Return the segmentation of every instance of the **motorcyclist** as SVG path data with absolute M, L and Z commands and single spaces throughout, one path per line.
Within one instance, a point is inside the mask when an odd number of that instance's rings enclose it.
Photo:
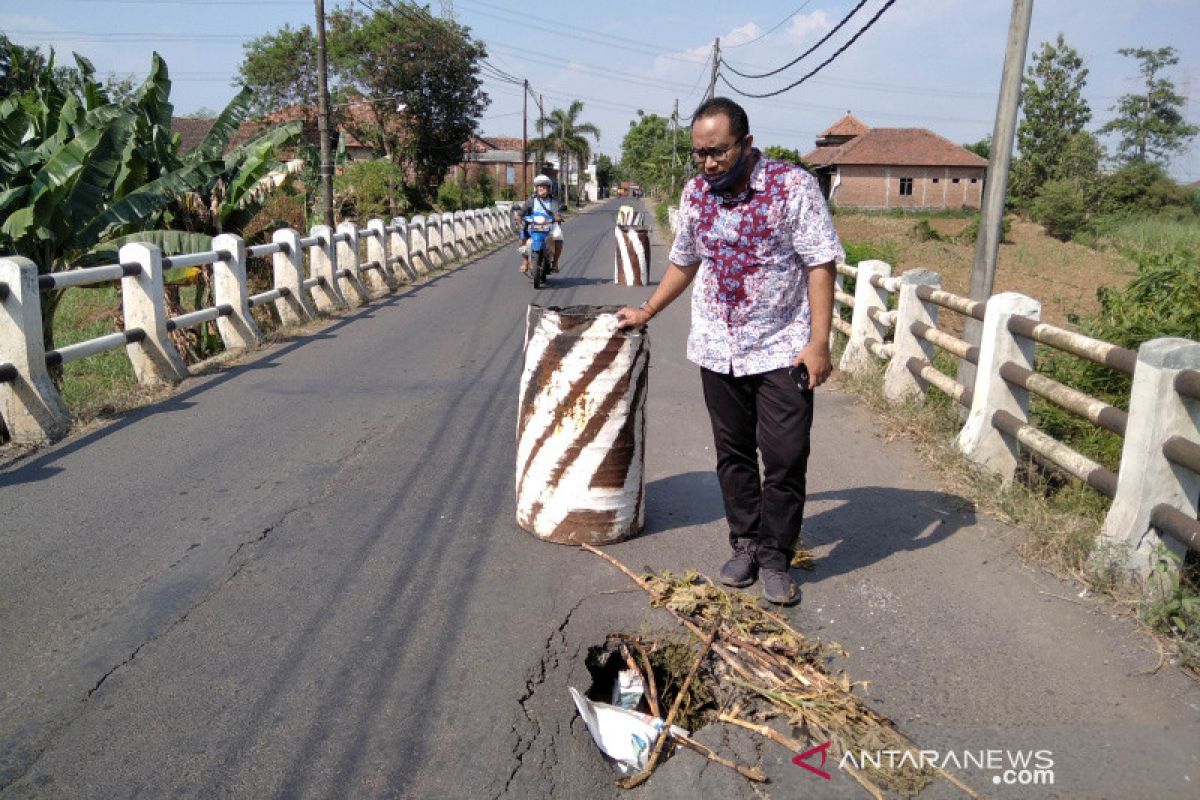
M 522 260 L 521 272 L 526 273 L 529 267 L 529 235 L 524 221 L 525 217 L 536 214 L 544 215 L 553 219 L 555 223 L 550 235 L 554 242 L 551 271 L 557 272 L 563 246 L 563 236 L 561 226 L 562 217 L 558 210 L 558 203 L 551 195 L 552 181 L 546 174 L 538 174 L 533 181 L 535 191 L 534 195 L 526 201 L 519 211 L 522 227 L 520 235 Z

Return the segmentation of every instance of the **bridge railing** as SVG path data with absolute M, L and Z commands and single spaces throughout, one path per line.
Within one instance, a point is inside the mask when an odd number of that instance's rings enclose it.
M 69 431 L 71 414 L 49 374 L 52 368 L 124 346 L 139 384 L 176 384 L 190 373 L 170 340 L 170 332 L 214 322 L 226 349 L 251 348 L 264 340 L 250 310 L 273 303 L 284 326 L 302 324 L 325 312 L 369 302 L 372 298 L 429 273 L 432 269 L 514 235 L 517 229 L 507 209 L 492 207 L 446 215 L 370 221 L 364 229 L 346 221 L 335 229 L 316 225 L 306 237 L 291 229 L 276 230 L 270 243 L 249 247 L 241 237 L 225 234 L 215 237 L 209 251 L 166 256 L 154 244 L 130 242 L 119 249 L 119 263 L 38 275 L 38 266 L 24 257 L 0 258 L 0 417 L 14 442 L 52 441 Z M 119 280 L 124 320 L 122 330 L 48 351 L 44 350 L 40 293 L 72 287 L 91 286 Z M 174 316 L 166 312 L 164 271 L 187 267 L 211 267 L 214 305 Z M 247 266 L 251 257 L 272 258 L 272 289 L 250 295 Z
M 1112 500 L 1098 543 L 1105 558 L 1118 558 L 1127 570 L 1146 577 L 1159 544 L 1181 553 L 1186 548 L 1200 550 L 1200 524 L 1197 520 L 1200 476 L 1200 342 L 1176 338 L 1148 340 L 1136 352 L 1040 321 L 1040 303 L 1017 293 L 1000 293 L 981 303 L 941 290 L 938 273 L 915 269 L 893 277 L 888 263 L 866 260 L 855 267 L 839 264 L 833 327 L 847 339 L 838 368 L 854 374 L 884 364 L 883 393 L 892 403 L 923 401 L 928 385 L 933 385 L 969 411 L 955 443 L 967 458 L 1007 482 L 1013 479 L 1022 449 L 1074 476 Z M 1120 466 L 1115 473 L 1029 423 L 1030 393 L 1123 438 Z M 1133 378 L 1127 412 L 1035 371 L 1034 343 L 1108 367 Z M 937 326 L 938 314 L 945 310 L 981 321 L 982 341 L 977 348 Z M 976 366 L 969 386 L 933 367 L 935 348 Z M 845 276 L 856 279 L 853 297 L 842 289 Z M 850 323 L 839 318 L 842 307 L 853 310 Z

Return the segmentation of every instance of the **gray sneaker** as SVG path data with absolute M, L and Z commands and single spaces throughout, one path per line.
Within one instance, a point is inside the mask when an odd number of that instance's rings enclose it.
M 762 593 L 765 599 L 774 604 L 789 606 L 799 603 L 801 599 L 801 591 L 792 578 L 789 572 L 771 569 L 762 569 L 763 588 Z
M 739 588 L 748 587 L 756 581 L 758 574 L 758 567 L 755 556 L 755 544 L 754 540 L 739 539 L 734 546 L 734 554 L 724 565 L 720 571 L 720 580 L 724 585 Z

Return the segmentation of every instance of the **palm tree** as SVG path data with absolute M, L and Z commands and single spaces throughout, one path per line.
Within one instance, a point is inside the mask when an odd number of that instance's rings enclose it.
M 566 110 L 554 109 L 547 115 L 539 118 L 536 122 L 537 130 L 541 137 L 530 142 L 530 146 L 536 149 L 552 150 L 558 154 L 560 166 L 564 179 L 570 175 L 568 159 L 573 155 L 579 158 L 580 165 L 585 164 L 590 155 L 590 146 L 584 136 L 592 136 L 598 143 L 600 135 L 599 129 L 593 123 L 579 123 L 578 118 L 584 107 L 583 101 L 574 100 Z M 564 206 L 568 199 L 564 196 Z

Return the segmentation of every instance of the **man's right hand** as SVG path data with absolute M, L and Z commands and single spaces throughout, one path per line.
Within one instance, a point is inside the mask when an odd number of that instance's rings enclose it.
M 633 327 L 643 327 L 648 323 L 652 316 L 650 312 L 642 308 L 624 307 L 616 312 L 618 319 L 618 329 L 627 329 Z

